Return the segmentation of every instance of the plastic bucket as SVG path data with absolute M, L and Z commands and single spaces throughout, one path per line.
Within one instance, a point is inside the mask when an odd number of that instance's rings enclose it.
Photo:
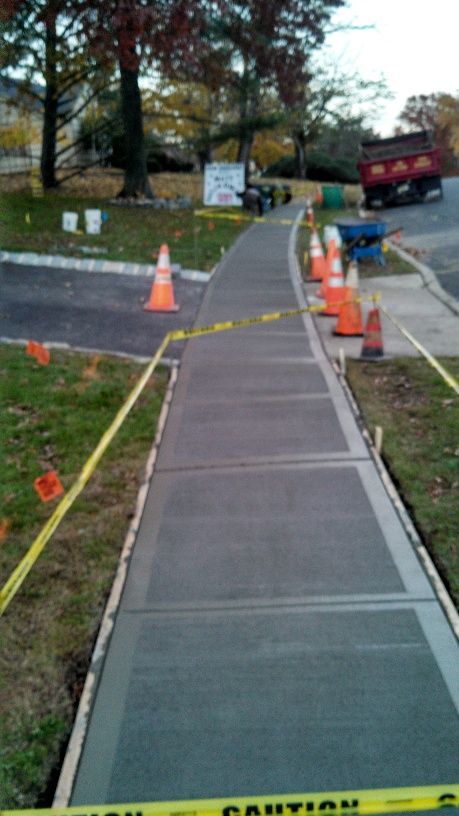
M 323 201 L 322 208 L 337 209 L 344 207 L 344 200 L 343 187 L 340 185 L 331 185 L 327 186 L 322 186 Z
M 101 225 L 102 221 L 101 214 L 101 210 L 95 209 L 86 209 L 85 212 L 85 225 L 87 234 L 100 234 L 101 230 Z
M 78 220 L 78 214 L 73 212 L 68 211 L 68 212 L 64 211 L 62 215 L 62 229 L 65 231 L 76 232 L 77 228 Z

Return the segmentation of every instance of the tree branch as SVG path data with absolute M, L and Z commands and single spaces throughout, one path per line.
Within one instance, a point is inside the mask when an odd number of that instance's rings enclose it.
M 97 89 L 82 103 L 79 108 L 63 118 L 59 123 L 56 129 L 56 133 L 57 132 L 63 129 L 67 124 L 78 116 L 93 100 L 102 91 L 109 87 L 113 83 L 109 83 Z
M 109 129 L 115 124 L 117 120 L 116 119 L 105 122 L 97 127 L 80 137 L 69 145 L 63 148 L 56 153 L 56 159 L 63 155 L 83 142 L 89 137 L 97 134 Z

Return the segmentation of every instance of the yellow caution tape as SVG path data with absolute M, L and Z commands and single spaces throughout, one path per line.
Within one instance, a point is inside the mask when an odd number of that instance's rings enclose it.
M 54 512 L 45 524 L 25 555 L 8 579 L 0 591 L 0 616 L 2 615 L 59 524 L 85 486 L 100 460 L 138 398 L 168 345 L 172 341 L 185 340 L 190 338 L 283 319 L 311 312 L 320 312 L 326 308 L 325 303 L 292 310 L 264 314 L 260 316 L 233 321 L 222 322 L 199 328 L 185 329 L 169 332 L 164 338 L 159 348 L 116 416 L 83 467 L 77 479 L 58 505 Z
M 7 580 L 0 592 L 0 616 L 2 615 L 19 588 L 40 554 L 65 515 L 85 486 L 107 448 L 124 421 L 127 415 L 135 403 L 156 367 L 170 340 L 169 333 L 164 339 L 159 348 L 112 422 L 101 438 L 98 444 L 84 465 L 78 477 L 72 486 L 59 503 L 23 558 Z
M 221 322 L 198 328 L 177 330 L 170 333 L 170 340 L 183 340 L 202 335 L 220 332 L 243 327 L 247 327 L 256 324 L 265 323 L 302 315 L 309 312 L 318 312 L 322 311 L 326 308 L 326 304 L 324 303 L 319 305 L 315 305 L 297 309 L 278 312 L 268 313 L 255 317 L 246 318 L 234 321 Z
M 85 486 L 106 450 L 137 400 L 170 342 L 189 339 L 195 337 L 275 321 L 308 313 L 321 312 L 327 307 L 325 303 L 287 311 L 268 313 L 258 316 L 232 321 L 221 322 L 193 329 L 183 329 L 170 332 L 165 336 L 157 351 L 133 389 L 83 467 L 77 479 L 58 505 L 36 538 L 23 558 L 14 570 L 0 591 L 0 616 L 2 615 L 59 524 Z M 381 306 L 382 310 L 386 315 L 440 373 L 452 388 L 459 394 L 459 383 L 430 353 Z M 380 293 L 375 293 L 369 298 L 360 297 L 342 301 L 339 305 L 352 302 L 361 302 L 368 299 L 378 303 L 380 299 Z
M 197 336 L 284 318 L 302 314 L 309 311 L 320 311 L 326 307 L 322 305 L 264 315 L 258 317 L 216 324 L 200 328 L 170 332 L 164 338 L 159 348 L 109 427 L 101 438 L 97 446 L 84 465 L 78 477 L 43 527 L 25 555 L 14 570 L 0 591 L 0 616 L 3 614 L 63 518 L 85 486 L 100 460 L 138 398 L 168 345 L 172 340 L 182 340 Z
M 409 341 L 425 358 L 432 367 L 438 371 L 448 385 L 457 393 L 459 393 L 459 381 L 443 366 L 439 362 L 418 340 L 389 313 L 385 307 L 381 304 L 380 306 L 381 310 L 388 318 Z
M 400 813 L 427 810 L 434 810 L 449 806 L 459 807 L 459 784 L 418 787 L 409 787 L 368 790 L 354 790 L 312 793 L 300 793 L 265 796 L 201 800 L 76 806 L 65 808 L 53 808 L 34 810 L 0 811 L 0 816 L 32 816 L 37 813 L 52 816 L 293 816 L 318 816 L 331 813 L 346 816 L 363 816 L 367 814 Z
M 260 216 L 251 216 L 234 213 L 230 213 L 222 211 L 204 210 L 195 210 L 194 215 L 198 217 L 207 218 L 211 220 L 215 219 L 235 221 L 245 221 L 253 223 L 266 223 L 273 226 L 280 225 L 292 225 L 296 223 L 300 226 L 305 226 L 309 228 L 312 226 L 306 221 L 297 222 L 291 219 L 277 219 L 267 218 Z M 320 224 L 314 224 L 315 228 L 320 228 Z

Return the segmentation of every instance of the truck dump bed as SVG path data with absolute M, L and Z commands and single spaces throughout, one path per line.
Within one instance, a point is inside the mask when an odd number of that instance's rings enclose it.
M 429 131 L 424 130 L 418 132 L 372 141 L 366 141 L 361 144 L 361 159 L 370 161 L 387 158 L 396 158 L 407 155 L 413 155 L 420 152 L 431 151 L 434 147 L 434 141 L 432 135 Z
M 424 130 L 417 132 L 375 141 L 366 141 L 361 144 L 358 166 L 367 206 L 379 206 L 411 200 L 424 200 L 441 197 L 441 173 L 439 151 L 435 146 L 433 136 L 429 131 Z

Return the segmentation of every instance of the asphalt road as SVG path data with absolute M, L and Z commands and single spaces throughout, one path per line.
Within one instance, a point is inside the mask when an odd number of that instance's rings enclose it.
M 442 201 L 389 208 L 383 211 L 381 219 L 387 221 L 391 228 L 403 227 L 402 248 L 413 248 L 421 252 L 419 259 L 433 270 L 445 291 L 459 299 L 459 177 L 443 179 L 443 197 Z
M 0 309 L 0 338 L 66 343 L 73 346 L 146 356 L 152 355 L 168 330 L 192 326 L 203 296 L 204 284 L 177 279 L 173 281 L 175 299 L 181 310 L 175 314 L 161 314 L 143 311 L 142 305 L 148 300 L 152 284 L 151 278 L 105 273 L 94 273 L 2 263 L 0 269 L 1 304 Z M 180 356 L 184 343 L 175 343 L 168 348 L 168 356 Z

